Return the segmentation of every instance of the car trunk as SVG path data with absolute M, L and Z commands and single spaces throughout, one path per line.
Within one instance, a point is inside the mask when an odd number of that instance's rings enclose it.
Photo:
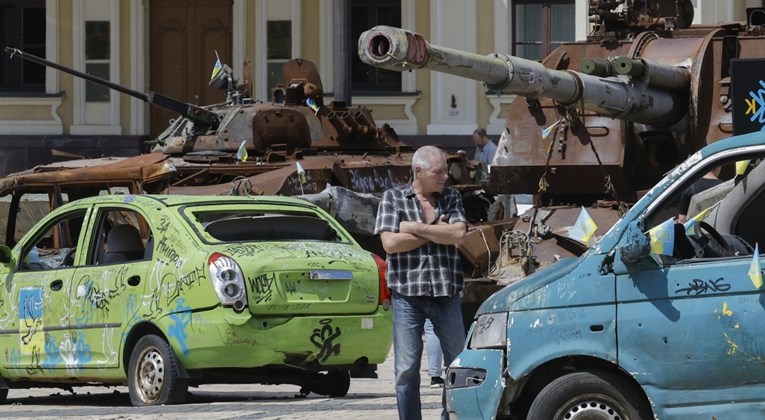
M 253 244 L 259 249 L 249 256 L 237 258 L 244 275 L 250 313 L 269 315 L 373 313 L 378 307 L 379 278 L 376 265 L 371 254 L 348 244 L 313 241 L 265 243 Z

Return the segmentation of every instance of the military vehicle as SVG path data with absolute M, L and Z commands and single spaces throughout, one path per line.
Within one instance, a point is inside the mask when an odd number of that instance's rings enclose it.
M 20 235 L 51 208 L 72 200 L 108 192 L 234 195 L 277 195 L 300 196 L 321 206 L 342 223 L 366 249 L 384 255 L 378 238 L 373 237 L 374 219 L 380 194 L 387 188 L 409 182 L 412 148 L 400 141 L 393 128 L 385 124 L 378 128 L 368 108 L 347 106 L 342 102 L 324 103 L 322 82 L 315 65 L 310 60 L 294 59 L 283 64 L 283 83 L 275 87 L 268 102 L 253 100 L 249 95 L 246 81 L 241 85 L 234 79 L 231 68 L 223 63 L 216 68 L 209 84 L 227 91 L 225 103 L 199 106 L 183 102 L 157 92 L 140 92 L 9 47 L 5 49 L 10 55 L 53 68 L 180 114 L 157 138 L 151 140 L 149 153 L 129 158 L 77 159 L 39 167 L 0 178 L 0 197 L 10 196 L 10 200 L 0 204 L 6 206 L 5 243 L 12 246 Z M 471 221 L 486 220 L 490 201 L 479 193 L 480 187 L 472 180 L 465 154 L 449 154 L 450 182 L 466 193 L 466 204 L 471 210 Z M 32 205 L 23 197 L 30 193 L 42 194 L 45 202 Z
M 517 95 L 510 105 L 489 178 L 482 186 L 492 194 L 535 194 L 537 206 L 510 228 L 494 229 L 499 241 L 489 278 L 509 283 L 561 258 L 580 254 L 587 248 L 567 236 L 584 206 L 597 226 L 596 236 L 605 233 L 628 207 L 667 172 L 703 146 L 734 134 L 734 114 L 746 116 L 740 120 L 763 126 L 762 95 L 765 83 L 756 79 L 744 83 L 746 74 L 763 74 L 757 67 L 765 56 L 765 8 L 747 9 L 747 22 L 700 26 L 692 25 L 693 11 L 692 1 L 591 0 L 588 7 L 593 29 L 585 41 L 565 43 L 540 62 L 500 53 L 484 56 L 430 44 L 420 34 L 380 25 L 362 34 L 357 45 L 361 60 L 367 64 L 391 70 L 427 69 L 482 81 L 489 91 Z M 723 178 L 733 178 L 733 168 L 726 168 Z M 737 132 L 745 127 L 738 123 Z M 738 72 L 734 83 L 732 72 Z

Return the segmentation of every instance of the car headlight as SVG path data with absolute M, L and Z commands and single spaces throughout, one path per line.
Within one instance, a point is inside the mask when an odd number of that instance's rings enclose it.
M 501 313 L 491 313 L 480 315 L 477 320 L 473 330 L 469 346 L 471 349 L 494 348 L 502 348 L 506 347 L 507 328 L 507 323 L 508 315 L 506 311 Z

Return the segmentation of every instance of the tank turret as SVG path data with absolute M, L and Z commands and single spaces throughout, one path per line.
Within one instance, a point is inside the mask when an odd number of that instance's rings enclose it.
M 421 35 L 401 29 L 382 26 L 374 27 L 361 35 L 358 45 L 359 57 L 367 64 L 391 70 L 427 69 L 482 81 L 490 92 L 517 95 L 508 108 L 506 124 L 485 188 L 494 193 L 537 193 L 545 203 L 590 204 L 599 197 L 632 200 L 643 190 L 650 188 L 664 173 L 704 145 L 732 134 L 730 62 L 734 59 L 765 56 L 756 43 L 762 30 L 756 11 L 750 11 L 753 21 L 747 25 L 736 23 L 713 26 L 690 26 L 694 10 L 690 1 L 602 1 L 590 1 L 590 21 L 595 25 L 587 41 L 565 43 L 540 62 L 497 52 L 485 56 L 430 44 Z

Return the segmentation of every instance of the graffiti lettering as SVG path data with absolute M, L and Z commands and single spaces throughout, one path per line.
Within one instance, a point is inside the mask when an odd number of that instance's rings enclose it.
M 254 256 L 263 249 L 260 245 L 244 244 L 236 244 L 238 245 L 233 245 L 227 248 L 226 252 L 234 256 Z
M 494 317 L 480 317 L 476 325 L 475 330 L 475 334 L 476 336 L 486 332 L 490 329 L 495 319 Z
M 227 345 L 249 345 L 253 346 L 257 345 L 256 339 L 252 337 L 239 337 L 233 328 L 227 329 L 225 335 L 223 342 Z
M 571 324 L 566 326 L 558 327 L 553 327 L 552 334 L 555 338 L 557 345 L 561 345 L 567 342 L 581 339 L 582 335 L 581 331 Z
M 168 218 L 163 218 L 159 221 L 158 228 L 158 232 L 163 233 L 163 234 L 167 232 L 170 226 L 170 222 Z
M 338 326 L 333 329 L 331 319 L 325 319 L 320 321 L 323 326 L 319 328 L 315 328 L 310 338 L 310 340 L 320 351 L 316 358 L 320 362 L 324 362 L 332 355 L 340 355 L 341 346 L 340 343 L 334 345 L 334 340 L 340 337 L 341 331 Z
M 720 277 L 719 279 L 704 281 L 700 279 L 695 279 L 691 282 L 690 282 L 686 288 L 677 289 L 674 293 L 679 293 L 684 292 L 688 295 L 698 295 L 710 292 L 723 292 L 728 291 L 731 287 L 730 283 L 725 283 L 724 278 Z
M 248 277 L 248 281 L 250 285 L 250 289 L 254 291 L 255 295 L 258 296 L 255 303 L 270 302 L 272 298 L 272 287 L 276 277 L 274 273 L 265 273 L 253 278 Z
M 156 251 L 165 257 L 171 263 L 177 262 L 180 257 L 175 249 L 174 244 L 172 245 L 168 243 L 168 236 L 162 236 L 162 238 L 156 245 Z
M 205 271 L 202 267 L 198 267 L 193 269 L 190 273 L 180 276 L 180 282 L 184 285 L 190 287 L 196 284 L 200 284 L 202 280 L 206 279 Z

